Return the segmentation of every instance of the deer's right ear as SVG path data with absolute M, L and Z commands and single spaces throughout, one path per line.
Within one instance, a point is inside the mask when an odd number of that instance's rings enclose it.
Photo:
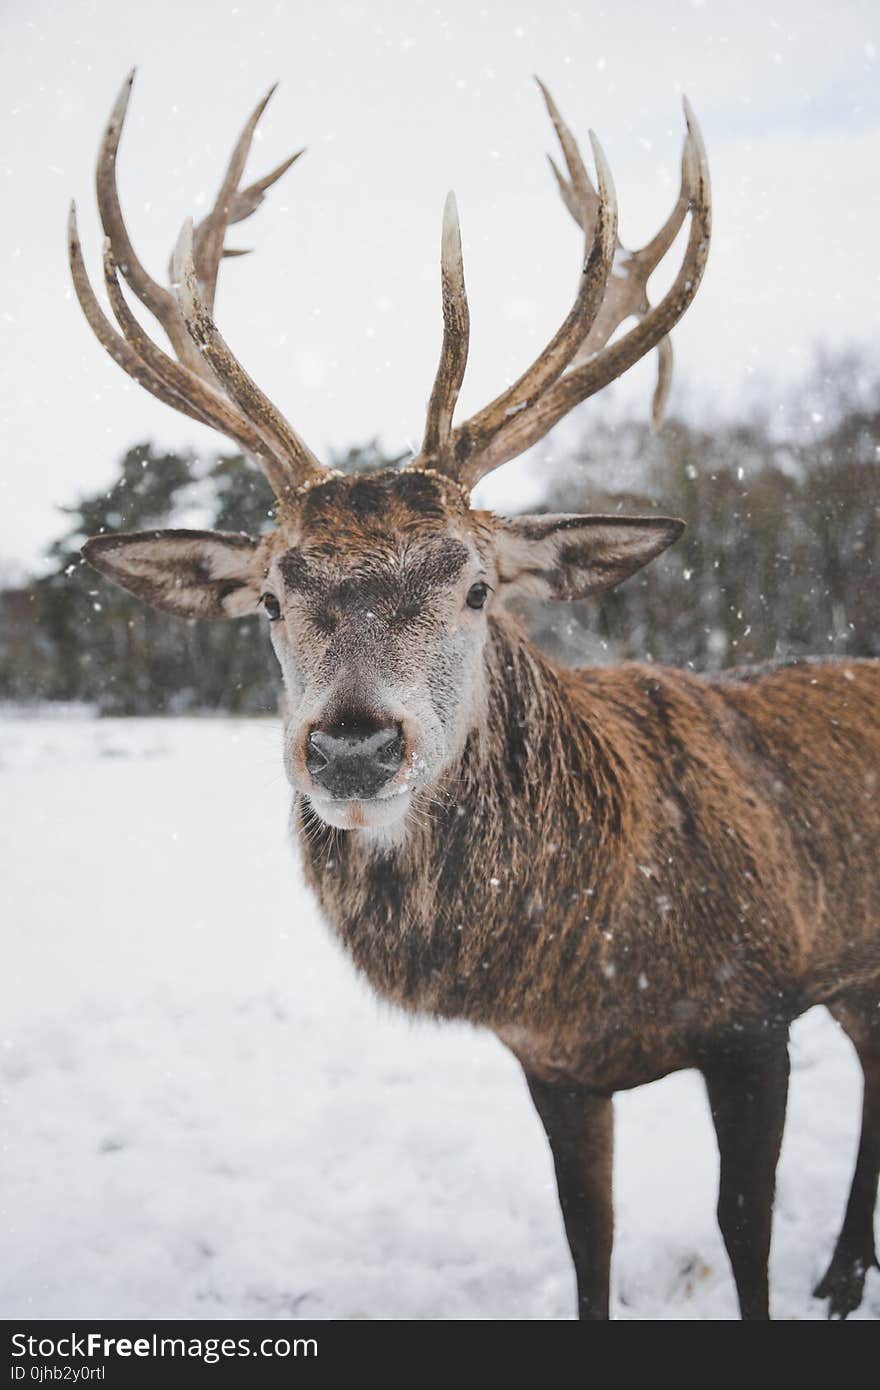
M 258 541 L 244 534 L 179 529 L 147 532 L 114 534 L 90 538 L 82 548 L 83 557 L 96 569 L 140 599 L 158 609 L 181 617 L 214 619 L 243 617 L 256 612 L 261 593 L 264 567 L 258 557 Z
M 507 585 L 546 599 L 579 599 L 610 589 L 630 576 L 676 541 L 685 529 L 683 521 L 662 517 L 565 515 L 520 516 L 507 519 L 500 525 L 496 537 L 496 556 L 500 580 Z

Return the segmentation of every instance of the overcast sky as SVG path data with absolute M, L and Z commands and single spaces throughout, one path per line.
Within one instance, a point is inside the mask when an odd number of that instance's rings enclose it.
M 222 330 L 241 359 L 319 454 L 377 436 L 393 448 L 418 444 L 440 336 L 438 252 L 441 208 L 448 187 L 458 192 L 472 317 L 471 358 L 460 409 L 477 409 L 523 368 L 558 324 L 571 301 L 581 249 L 545 165 L 553 136 L 531 74 L 541 74 L 586 148 L 589 125 L 598 131 L 616 177 L 624 243 L 640 244 L 661 224 L 675 198 L 682 129 L 680 91 L 686 91 L 700 117 L 712 169 L 716 229 L 704 286 L 676 335 L 677 409 L 740 408 L 755 380 L 781 388 L 804 372 L 817 345 L 871 344 L 877 322 L 880 227 L 880 100 L 877 79 L 880 15 L 875 1 L 627 0 L 608 6 L 589 0 L 340 1 L 336 0 L 148 0 L 5 0 L 0 79 L 4 107 L 3 328 L 0 571 L 33 559 L 58 528 L 57 505 L 110 480 L 122 449 L 140 439 L 210 448 L 217 438 L 144 394 L 93 341 L 69 289 L 64 233 L 67 201 L 76 195 L 89 268 L 99 281 L 100 239 L 91 186 L 98 138 L 125 72 L 136 62 L 138 75 L 120 156 L 123 201 L 138 252 L 158 278 L 183 217 L 206 207 L 243 119 L 270 82 L 281 80 L 248 168 L 257 175 L 303 144 L 306 155 L 232 240 L 258 253 L 223 266 L 217 308 Z M 640 366 L 617 391 L 646 411 L 653 369 Z M 532 473 L 560 447 L 558 438 L 526 463 Z M 596 402 L 581 407 L 581 428 Z

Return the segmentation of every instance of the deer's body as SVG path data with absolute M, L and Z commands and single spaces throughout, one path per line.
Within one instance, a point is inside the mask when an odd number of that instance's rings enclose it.
M 104 278 L 115 326 L 91 289 L 72 213 L 68 248 L 77 298 L 100 343 L 151 394 L 233 439 L 264 472 L 278 499 L 277 529 L 261 537 L 180 530 L 92 537 L 83 553 L 98 570 L 155 606 L 184 617 L 233 618 L 264 610 L 287 691 L 284 754 L 309 875 L 330 924 L 379 993 L 406 1008 L 490 1027 L 518 1055 L 551 1146 L 583 1318 L 608 1316 L 612 1225 L 612 1093 L 691 1065 L 704 1072 L 721 1158 L 719 1217 L 745 1318 L 768 1317 L 767 1272 L 775 1172 L 786 1107 L 789 1021 L 810 1003 L 826 1001 L 854 1041 L 865 1075 L 862 1139 L 843 1228 L 820 1293 L 843 1316 L 858 1305 L 874 1251 L 873 1218 L 880 1167 L 880 824 L 880 666 L 870 662 L 810 663 L 713 679 L 640 665 L 590 671 L 562 671 L 529 645 L 504 607 L 518 591 L 566 601 L 603 591 L 623 581 L 677 540 L 683 523 L 659 516 L 537 516 L 506 519 L 470 507 L 470 489 L 484 475 L 537 442 L 562 417 L 656 346 L 660 363 L 653 415 L 659 425 L 672 371 L 668 335 L 697 292 L 709 248 L 711 205 L 706 153 L 688 104 L 679 198 L 662 229 L 637 253 L 620 247 L 612 176 L 594 136 L 595 186 L 549 93 L 544 93 L 567 169 L 555 170 L 564 202 L 586 236 L 574 305 L 535 362 L 481 411 L 452 426 L 467 357 L 469 322 L 455 201 L 447 199 L 442 244 L 443 342 L 420 452 L 401 471 L 347 479 L 326 469 L 237 361 L 212 319 L 227 226 L 249 216 L 292 160 L 245 188 L 241 176 L 263 101 L 243 130 L 214 205 L 196 228 L 184 224 L 168 289 L 155 282 L 136 256 L 119 206 L 115 163 L 132 80 L 127 81 L 110 118 L 99 155 L 96 192 L 105 232 Z M 651 308 L 646 282 L 689 218 L 683 262 L 668 292 Z M 164 330 L 175 357 L 153 342 L 127 302 L 116 268 Z M 632 315 L 638 323 L 612 342 L 615 330 Z
M 645 665 L 566 671 L 535 650 L 511 622 L 493 624 L 484 717 L 400 847 L 319 826 L 300 808 L 304 861 L 326 917 L 378 992 L 409 1009 L 485 1025 L 510 1046 L 530 1073 L 547 1081 L 574 1081 L 607 1092 L 639 1085 L 680 1068 L 698 1066 L 709 1050 L 741 1034 L 785 1022 L 842 987 L 880 975 L 880 663 L 859 661 L 808 662 L 711 678 Z

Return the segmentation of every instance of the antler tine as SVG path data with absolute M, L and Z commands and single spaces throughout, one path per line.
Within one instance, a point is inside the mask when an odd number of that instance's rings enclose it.
M 602 306 L 594 324 L 573 361 L 574 366 L 587 361 L 605 345 L 616 329 L 628 316 L 642 317 L 651 306 L 647 296 L 647 280 L 672 245 L 682 226 L 688 210 L 685 166 L 689 136 L 686 137 L 682 158 L 681 184 L 678 199 L 665 223 L 652 240 L 639 251 L 631 252 L 618 240 L 614 268 Z M 586 197 L 579 198 L 575 186 L 564 177 L 551 157 L 550 162 L 562 199 L 573 220 L 587 233 L 592 226 L 595 216 L 595 194 L 590 186 Z M 658 347 L 658 378 L 652 404 L 652 423 L 655 430 L 661 427 L 664 408 L 671 385 L 673 355 L 671 345 L 660 343 Z
M 632 253 L 633 258 L 638 264 L 647 279 L 674 243 L 687 215 L 689 205 L 688 176 L 689 151 L 691 140 L 689 128 L 682 147 L 680 186 L 678 197 L 665 223 L 650 241 L 638 251 Z
M 305 153 L 305 149 L 300 149 L 283 161 L 274 169 L 246 188 L 237 191 L 233 196 L 227 221 L 229 225 L 244 220 L 256 210 L 262 202 L 266 191 Z M 221 259 L 249 255 L 251 249 L 237 249 L 224 246 L 221 252 Z M 200 225 L 194 230 L 194 241 L 197 242 Z M 196 262 L 198 270 L 198 257 L 196 252 Z
M 684 175 L 692 221 L 683 261 L 672 287 L 658 304 L 648 310 L 634 328 L 586 362 L 563 375 L 527 409 L 512 417 L 478 456 L 467 459 L 461 478 L 471 487 L 483 475 L 527 450 L 550 430 L 572 408 L 616 379 L 664 338 L 686 310 L 699 287 L 708 254 L 711 231 L 711 197 L 708 164 L 699 128 L 687 99 L 683 100 L 688 129 L 684 163 Z M 662 408 L 664 384 L 668 390 L 668 360 L 658 388 Z
M 219 265 L 225 253 L 223 244 L 228 224 L 241 221 L 253 213 L 263 200 L 265 191 L 283 175 L 303 152 L 299 151 L 284 161 L 272 171 L 243 190 L 238 189 L 257 126 L 276 88 L 276 83 L 257 106 L 244 127 L 234 148 L 212 209 L 195 229 L 193 238 L 195 267 L 204 300 L 209 311 L 213 312 Z
M 652 430 L 656 433 L 662 428 L 666 405 L 671 387 L 674 362 L 674 353 L 670 337 L 661 338 L 657 346 L 657 380 L 652 398 L 651 417 Z
M 423 460 L 440 461 L 448 454 L 453 415 L 466 368 L 469 343 L 469 312 L 465 283 L 459 221 L 455 196 L 451 191 L 447 197 L 444 209 L 441 249 L 441 276 L 444 331 L 440 358 L 429 403 L 421 454 Z
M 234 400 L 276 454 L 285 460 L 286 476 L 279 498 L 287 497 L 307 480 L 325 473 L 323 465 L 299 437 L 271 401 L 258 387 L 234 355 L 217 328 L 200 293 L 193 257 L 192 222 L 188 219 L 183 225 L 174 255 L 173 270 L 176 294 L 187 329 L 197 349 Z
M 533 364 L 506 390 L 454 432 L 446 464 L 448 471 L 457 472 L 462 461 L 481 454 L 490 448 L 492 439 L 521 411 L 527 412 L 535 401 L 569 366 L 601 307 L 613 260 L 617 226 L 617 205 L 612 176 L 597 137 L 591 130 L 590 137 L 596 166 L 598 185 L 595 239 L 587 241 L 583 271 L 574 304 L 559 329 Z M 588 180 L 577 145 L 552 103 L 552 99 L 545 93 L 561 139 L 574 186 L 582 190 Z M 427 443 L 413 466 L 421 466 L 429 455 Z
M 237 191 L 232 201 L 232 208 L 229 219 L 230 223 L 239 222 L 251 214 L 261 203 L 265 194 L 305 152 L 305 148 L 301 148 L 285 159 L 273 169 L 244 189 Z
M 542 94 L 549 115 L 561 147 L 569 174 L 571 195 L 580 213 L 588 212 L 591 222 L 581 221 L 582 228 L 587 236 L 591 236 L 592 222 L 598 214 L 599 196 L 591 180 L 584 164 L 575 138 L 562 117 L 551 94 L 539 77 L 535 80 Z M 551 165 L 561 187 L 566 182 L 552 159 Z M 574 214 L 579 222 L 580 217 Z
M 172 395 L 187 402 L 191 414 L 204 423 L 226 434 L 237 442 L 244 451 L 259 462 L 273 487 L 285 488 L 284 459 L 277 456 L 248 419 L 211 385 L 184 365 L 168 356 L 149 337 L 128 306 L 118 279 L 112 249 L 107 238 L 104 247 L 104 279 L 111 305 L 129 347 Z
M 199 411 L 164 382 L 152 371 L 125 339 L 117 332 L 104 313 L 91 285 L 85 266 L 77 225 L 75 203 L 71 201 L 68 224 L 68 241 L 70 270 L 78 301 L 86 319 L 101 345 L 130 376 L 158 399 L 202 423 L 207 423 Z
M 573 219 L 587 233 L 587 228 L 582 222 L 583 211 L 576 198 L 573 187 L 564 176 L 552 156 L 548 155 L 548 162 L 555 177 L 560 194 L 566 207 Z
M 121 209 L 117 180 L 117 155 L 136 70 L 132 69 L 122 86 L 105 129 L 96 169 L 96 190 L 98 207 L 105 235 L 111 240 L 116 261 L 137 297 L 164 328 L 177 355 L 197 372 L 201 365 L 189 339 L 175 300 L 170 291 L 155 281 L 139 260 L 131 241 Z

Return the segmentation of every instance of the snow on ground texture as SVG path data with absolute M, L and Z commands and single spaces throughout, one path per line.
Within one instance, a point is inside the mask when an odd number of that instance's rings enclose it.
M 573 1285 L 546 1145 L 516 1065 L 497 1041 L 466 1027 L 411 1022 L 376 1001 L 329 938 L 304 887 L 286 834 L 287 792 L 281 770 L 279 729 L 270 721 L 4 719 L 0 723 L 1 841 L 5 895 L 0 1076 L 3 1100 L 0 1317 L 567 1318 L 573 1313 Z M 705 1098 L 697 1076 L 682 1074 L 617 1098 L 615 1314 L 627 1318 L 728 1318 L 736 1315 L 732 1283 L 714 1219 L 716 1158 Z M 771 1295 L 777 1318 L 814 1318 L 825 1312 L 810 1296 L 839 1226 L 854 1156 L 861 1079 L 848 1042 L 822 1011 L 813 1011 L 794 1031 L 792 1097 L 779 1178 Z M 861 1316 L 880 1317 L 880 1276 L 872 1272 Z

